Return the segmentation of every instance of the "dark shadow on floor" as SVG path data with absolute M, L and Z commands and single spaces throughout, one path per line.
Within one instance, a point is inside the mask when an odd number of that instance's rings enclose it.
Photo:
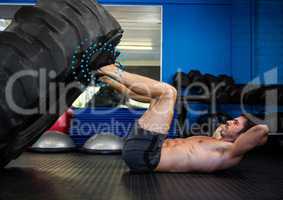
M 51 177 L 46 173 L 38 171 L 32 168 L 28 168 L 12 167 L 4 170 L 0 172 L 0 187 L 1 189 L 0 194 L 0 198 L 4 200 L 13 199 L 50 199 L 57 200 L 60 193 L 58 190 L 59 188 L 52 184 L 51 180 L 50 182 Z

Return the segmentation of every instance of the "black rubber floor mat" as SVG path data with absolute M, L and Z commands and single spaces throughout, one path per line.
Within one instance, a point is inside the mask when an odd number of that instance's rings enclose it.
M 283 154 L 263 154 L 253 153 L 248 155 L 239 166 L 226 171 L 210 174 L 130 174 L 120 156 L 87 155 L 74 153 L 75 154 L 37 154 L 25 153 L 17 160 L 9 164 L 4 171 L 0 172 L 0 200 L 5 199 L 14 200 L 23 199 L 27 200 L 31 199 L 74 200 L 72 199 L 85 200 L 134 200 L 138 199 L 143 200 L 154 199 L 167 200 L 174 200 L 183 199 L 190 200 L 194 199 L 199 200 L 224 200 L 245 199 L 243 200 L 261 199 L 268 200 L 283 199 L 283 175 L 282 171 L 283 163 Z

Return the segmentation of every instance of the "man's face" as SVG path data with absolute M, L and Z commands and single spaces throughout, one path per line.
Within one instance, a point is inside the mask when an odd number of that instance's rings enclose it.
M 240 134 L 242 129 L 244 128 L 247 121 L 248 120 L 244 117 L 240 116 L 240 117 L 228 121 L 224 124 L 220 125 L 216 130 L 214 134 L 214 136 L 216 139 L 220 139 L 229 142 L 234 142 Z

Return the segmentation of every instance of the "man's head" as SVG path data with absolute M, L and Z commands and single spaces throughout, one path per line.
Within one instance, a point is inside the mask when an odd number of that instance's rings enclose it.
M 214 137 L 217 139 L 229 142 L 234 142 L 241 134 L 245 132 L 252 127 L 256 125 L 255 124 L 249 120 L 247 116 L 246 115 L 242 115 L 238 117 L 231 120 L 228 120 L 226 123 L 219 126 L 214 133 L 213 137 Z

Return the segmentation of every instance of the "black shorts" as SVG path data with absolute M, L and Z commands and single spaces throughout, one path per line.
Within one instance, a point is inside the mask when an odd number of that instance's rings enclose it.
M 136 122 L 135 125 L 130 133 L 126 139 L 123 150 L 122 155 L 124 160 L 130 169 L 131 171 L 138 172 L 150 172 L 154 171 L 160 162 L 161 152 L 162 145 L 166 137 L 166 135 L 153 132 L 145 130 L 138 125 Z

